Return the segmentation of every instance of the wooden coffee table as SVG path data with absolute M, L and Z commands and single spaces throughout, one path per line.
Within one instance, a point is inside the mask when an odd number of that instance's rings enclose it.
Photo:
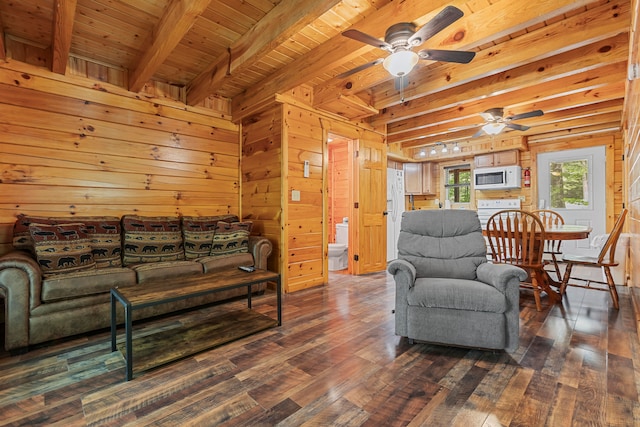
M 134 353 L 135 348 L 136 370 L 141 371 L 173 361 L 245 336 L 276 326 L 280 326 L 282 321 L 280 274 L 258 269 L 252 272 L 245 272 L 233 267 L 223 270 L 196 276 L 169 278 L 147 282 L 139 286 L 111 289 L 111 350 L 115 352 L 118 348 L 116 337 L 117 330 L 116 301 L 120 302 L 124 308 L 125 340 L 124 351 L 127 381 L 133 379 Z M 247 286 L 248 309 L 238 310 L 208 319 L 206 323 L 192 325 L 188 329 L 172 330 L 166 332 L 133 339 L 132 320 L 134 311 L 139 309 Z M 277 320 L 251 310 L 251 286 L 268 281 L 276 281 Z

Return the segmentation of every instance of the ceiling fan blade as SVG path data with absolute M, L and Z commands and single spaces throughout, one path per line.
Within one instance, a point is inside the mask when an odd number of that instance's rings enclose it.
M 481 117 L 486 121 L 496 121 L 502 119 L 503 115 L 503 109 L 501 108 L 492 108 L 480 113 Z
M 364 33 L 354 29 L 343 31 L 342 35 L 344 36 L 363 43 L 368 44 L 373 46 L 384 50 L 391 51 L 393 46 L 384 41 Z
M 530 127 L 512 123 L 507 123 L 506 126 L 507 127 L 511 129 L 522 131 L 526 131 L 526 130 L 530 129 Z
M 474 58 L 476 53 L 471 51 L 462 51 L 442 50 L 438 50 L 427 49 L 417 52 L 421 59 L 423 59 L 448 62 L 461 63 L 465 64 L 470 62 Z
M 336 77 L 340 79 L 345 78 L 354 74 L 381 63 L 385 60 L 381 58 L 380 58 L 376 60 L 359 66 L 338 75 Z
M 453 6 L 447 6 L 432 19 L 412 35 L 408 40 L 409 45 L 414 46 L 418 46 L 463 16 L 464 14 L 461 10 Z
M 482 135 L 486 133 L 484 131 L 482 128 L 478 130 L 472 137 L 474 138 L 482 136 Z
M 507 117 L 506 120 L 518 120 L 533 117 L 541 116 L 544 114 L 543 111 L 539 110 L 535 110 L 527 113 L 518 114 L 513 116 Z

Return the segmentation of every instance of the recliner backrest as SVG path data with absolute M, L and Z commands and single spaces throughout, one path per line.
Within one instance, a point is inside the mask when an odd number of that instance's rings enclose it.
M 487 261 L 486 254 L 486 244 L 482 234 L 481 224 L 475 211 L 445 209 L 447 210 L 424 210 L 403 212 L 398 245 L 399 259 L 403 259 L 413 264 L 416 269 L 417 277 L 431 277 L 454 278 L 475 280 L 477 266 Z

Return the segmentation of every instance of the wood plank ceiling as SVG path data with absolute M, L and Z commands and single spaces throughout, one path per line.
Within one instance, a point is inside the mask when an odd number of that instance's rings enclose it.
M 5 38 L 0 38 L 0 59 L 12 57 L 6 42 L 11 39 L 49 49 L 51 70 L 64 74 L 70 55 L 127 70 L 129 90 L 139 91 L 149 79 L 185 87 L 187 103 L 194 106 L 210 95 L 232 99 L 234 119 L 249 113 L 264 101 L 303 84 L 311 88 L 314 107 L 368 123 L 381 130 L 387 126 L 388 142 L 415 149 L 439 142 L 470 140 L 484 122 L 479 113 L 491 108 L 504 107 L 505 117 L 541 108 L 545 115 L 519 121 L 531 129 L 509 133 L 528 136 L 532 140 L 620 129 L 627 70 L 631 14 L 629 1 L 521 0 L 426 1 L 422 0 L 76 0 L 25 0 L 0 2 L 0 24 Z M 384 51 L 340 35 L 350 27 L 382 39 L 386 28 L 397 22 L 412 22 L 421 27 L 449 4 L 463 10 L 464 16 L 422 44 L 420 48 L 476 51 L 476 57 L 467 65 L 422 60 L 409 75 L 403 103 L 392 77 L 380 64 L 342 79 L 336 75 L 389 54 Z

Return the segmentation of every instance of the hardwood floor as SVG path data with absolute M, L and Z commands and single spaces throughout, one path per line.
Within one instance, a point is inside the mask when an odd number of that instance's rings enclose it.
M 513 354 L 454 348 L 419 343 L 412 346 L 394 334 L 394 283 L 386 273 L 355 277 L 332 273 L 330 285 L 283 296 L 283 325 L 252 336 L 137 375 L 131 382 L 124 382 L 124 360 L 119 352 L 111 353 L 108 331 L 46 345 L 19 356 L 0 353 L 0 426 L 9 425 L 152 425 L 315 426 L 377 426 L 402 425 L 453 426 L 640 426 L 640 350 L 630 296 L 626 288 L 620 288 L 620 311 L 613 309 L 607 293 L 570 288 L 562 304 L 549 308 L 543 296 L 543 312 L 536 312 L 533 295 L 522 292 L 520 346 Z M 185 322 L 194 322 L 231 305 L 225 305 L 147 322 L 136 326 L 139 335 L 174 328 Z M 275 297 L 269 294 L 254 299 L 254 309 L 275 316 Z M 242 308 L 243 300 L 230 304 Z

